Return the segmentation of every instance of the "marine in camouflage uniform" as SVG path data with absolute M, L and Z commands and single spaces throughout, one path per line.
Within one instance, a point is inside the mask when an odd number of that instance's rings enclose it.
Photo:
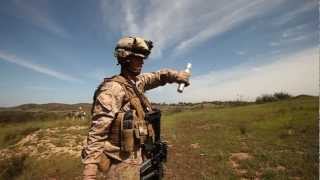
M 179 71 L 168 69 L 164 69 L 156 72 L 140 74 L 144 59 L 146 59 L 150 53 L 152 48 L 152 42 L 143 39 L 139 37 L 125 37 L 120 39 L 115 49 L 115 55 L 121 67 L 121 74 L 106 79 L 99 85 L 94 94 L 94 102 L 92 108 L 92 120 L 87 139 L 82 152 L 82 160 L 85 166 L 83 172 L 83 178 L 87 180 L 96 178 L 98 170 L 106 172 L 107 179 L 140 179 L 139 168 L 142 163 L 148 158 L 141 147 L 146 142 L 154 138 L 153 128 L 144 121 L 144 112 L 152 110 L 151 104 L 143 94 L 146 91 L 170 83 L 182 83 L 189 84 L 188 79 L 190 74 L 183 71 Z M 134 127 L 134 140 L 122 140 L 125 136 L 123 126 L 126 112 L 133 111 Z M 130 147 L 130 142 L 134 144 Z

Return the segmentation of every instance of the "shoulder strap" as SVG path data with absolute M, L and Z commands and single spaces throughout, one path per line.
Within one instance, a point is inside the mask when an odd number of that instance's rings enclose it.
M 145 112 L 148 112 L 152 110 L 151 108 L 151 104 L 150 103 L 144 95 L 140 92 L 136 86 L 132 81 L 128 80 L 122 76 L 120 75 L 118 75 L 111 79 L 111 81 L 114 81 L 119 83 L 123 85 L 127 88 L 131 88 L 139 99 L 143 108 Z

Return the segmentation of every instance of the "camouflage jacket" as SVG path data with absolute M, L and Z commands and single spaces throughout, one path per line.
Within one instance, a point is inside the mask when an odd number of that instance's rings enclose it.
M 115 116 L 120 110 L 125 111 L 130 110 L 130 103 L 128 100 L 129 97 L 126 95 L 126 91 L 120 83 L 113 81 L 105 81 L 100 84 L 99 89 L 95 94 L 93 107 L 92 108 L 92 120 L 91 125 L 82 153 L 82 160 L 84 164 L 95 163 L 99 163 L 101 154 L 104 153 L 108 156 L 112 158 L 117 159 L 121 161 L 125 161 L 128 157 L 121 157 L 120 153 L 120 148 L 111 144 L 109 140 L 110 134 L 110 128 Z M 174 70 L 168 69 L 164 69 L 159 71 L 150 73 L 144 73 L 138 76 L 135 84 L 137 88 L 140 92 L 144 92 L 151 89 L 170 83 L 176 82 L 178 72 Z M 142 149 L 138 149 L 130 159 L 139 164 L 142 163 L 141 150 Z

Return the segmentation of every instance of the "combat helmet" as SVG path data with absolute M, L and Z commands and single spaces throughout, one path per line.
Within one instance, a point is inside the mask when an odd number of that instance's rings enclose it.
M 119 40 L 115 48 L 114 56 L 118 59 L 118 63 L 120 63 L 120 64 L 128 58 L 126 57 L 133 56 L 137 56 L 146 59 L 151 52 L 153 45 L 152 41 L 143 39 L 144 38 L 138 37 L 128 36 L 130 37 L 124 37 Z

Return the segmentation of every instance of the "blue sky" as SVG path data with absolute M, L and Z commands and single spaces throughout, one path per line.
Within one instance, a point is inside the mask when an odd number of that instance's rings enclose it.
M 43 103 L 56 102 L 67 103 L 92 102 L 93 91 L 103 78 L 118 73 L 119 69 L 113 56 L 113 48 L 120 37 L 128 35 L 142 36 L 153 41 L 155 46 L 151 56 L 145 63 L 143 71 L 148 72 L 166 68 L 183 70 L 188 62 L 193 63 L 191 84 L 181 95 L 176 92 L 177 85 L 170 85 L 149 91 L 146 95 L 156 102 L 178 102 L 182 101 L 193 102 L 217 100 L 253 100 L 261 94 L 284 91 L 294 95 L 303 94 L 318 95 L 319 88 L 318 11 L 318 2 L 314 0 L 237 0 L 228 2 L 220 0 L 155 0 L 151 1 L 141 0 L 101 0 L 91 1 L 83 0 L 73 1 L 51 0 L 14 0 L 0 2 L 0 102 L 0 106 L 12 106 L 27 103 Z

